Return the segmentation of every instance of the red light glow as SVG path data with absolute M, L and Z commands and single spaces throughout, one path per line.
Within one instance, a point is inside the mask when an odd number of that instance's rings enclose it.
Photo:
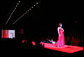
M 55 44 L 43 43 L 41 44 L 44 44 L 44 48 L 51 49 L 52 50 L 59 51 L 67 53 L 72 53 L 80 51 L 84 50 L 83 49 L 83 47 L 76 46 L 66 45 L 64 46 L 66 47 L 62 47 L 60 48 L 56 47 L 56 45 Z
M 35 46 L 35 42 L 33 41 L 32 40 L 32 45 Z

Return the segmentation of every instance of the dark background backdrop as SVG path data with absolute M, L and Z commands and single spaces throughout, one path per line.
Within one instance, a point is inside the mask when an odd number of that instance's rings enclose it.
M 8 18 L 15 6 L 18 1 L 6 1 L 2 0 L 4 1 L 0 1 L 0 32 L 3 29 L 15 29 L 17 34 L 16 33 L 17 38 L 20 38 L 20 36 L 27 39 L 41 39 L 42 36 L 44 38 L 50 36 L 56 38 L 57 38 L 58 35 L 57 32 L 58 23 L 61 22 L 63 23 L 63 27 L 65 31 L 64 34 L 65 32 L 65 37 L 70 36 L 79 37 L 77 38 L 83 39 L 83 21 L 82 17 L 83 18 L 81 14 L 82 2 L 80 5 L 80 2 L 74 1 L 75 2 L 71 1 L 51 1 L 53 0 L 45 1 L 40 1 L 39 5 L 38 5 L 23 17 L 16 23 L 13 26 L 12 23 L 21 15 L 35 3 L 37 3 L 35 2 L 40 0 L 35 0 L 21 1 L 21 2 L 14 13 L 9 21 L 9 22 L 6 26 L 5 24 Z M 22 34 L 20 33 L 19 32 L 21 28 L 24 32 Z

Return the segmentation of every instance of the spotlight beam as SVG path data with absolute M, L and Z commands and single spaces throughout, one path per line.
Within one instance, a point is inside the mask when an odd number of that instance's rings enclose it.
M 24 13 L 13 23 L 12 24 L 12 25 L 19 21 L 19 20 L 25 15 L 32 9 L 38 4 L 39 4 L 39 2 L 35 2 L 37 3 L 30 8 Z
M 18 21 L 26 14 L 27 14 L 27 11 L 19 17 L 13 24 L 14 24 Z
M 7 24 L 10 19 L 15 11 L 20 2 L 19 0 L 18 3 L 16 5 L 14 9 L 7 20 L 6 23 Z

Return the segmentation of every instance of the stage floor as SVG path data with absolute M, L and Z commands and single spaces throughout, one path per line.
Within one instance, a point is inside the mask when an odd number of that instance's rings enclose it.
M 66 47 L 63 47 L 59 48 L 54 45 L 56 44 L 44 43 L 41 44 L 43 45 L 44 44 L 44 48 L 46 48 L 52 50 L 63 52 L 68 53 L 74 53 L 79 51 L 83 51 L 83 47 L 78 46 L 66 45 L 64 46 Z

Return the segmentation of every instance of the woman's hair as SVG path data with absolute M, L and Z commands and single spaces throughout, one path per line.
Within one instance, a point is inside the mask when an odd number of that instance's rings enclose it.
M 59 23 L 58 26 L 59 28 L 61 24 L 62 26 L 62 23 Z

